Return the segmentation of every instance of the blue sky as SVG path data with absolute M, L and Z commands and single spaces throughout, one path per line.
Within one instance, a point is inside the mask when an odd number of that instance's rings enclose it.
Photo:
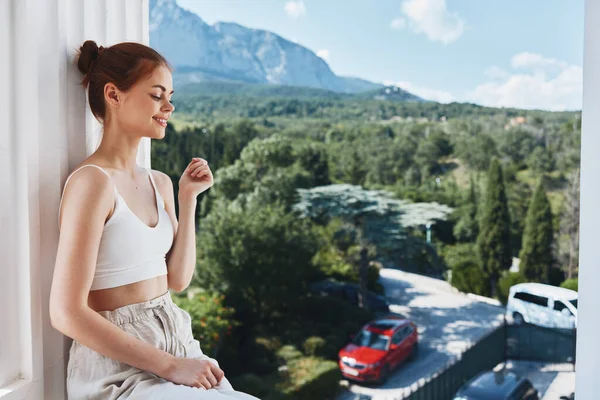
M 469 101 L 484 105 L 557 110 L 581 108 L 584 0 L 279 0 L 177 0 L 180 6 L 196 13 L 210 25 L 218 21 L 235 22 L 248 27 L 268 30 L 311 49 L 325 59 L 335 74 L 358 77 L 381 83 L 393 83 L 425 98 L 442 102 Z

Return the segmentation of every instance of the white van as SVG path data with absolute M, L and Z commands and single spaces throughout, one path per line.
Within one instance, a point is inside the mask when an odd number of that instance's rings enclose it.
M 506 314 L 508 319 L 512 318 L 515 324 L 520 324 L 524 322 L 546 327 L 574 329 L 577 324 L 577 305 L 578 293 L 572 290 L 544 284 L 536 283 L 523 283 L 515 285 L 510 288 L 506 309 Z

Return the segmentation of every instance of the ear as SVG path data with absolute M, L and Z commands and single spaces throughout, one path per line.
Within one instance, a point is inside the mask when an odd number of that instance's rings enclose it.
M 106 102 L 108 106 L 112 107 L 117 108 L 122 104 L 123 100 L 123 94 L 114 84 L 109 82 L 104 87 L 104 97 Z

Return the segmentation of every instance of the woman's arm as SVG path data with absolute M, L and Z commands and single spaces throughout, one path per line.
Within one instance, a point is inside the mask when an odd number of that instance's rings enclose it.
M 174 233 L 175 237 L 174 242 L 167 255 L 168 279 L 168 284 L 169 288 L 177 292 L 185 290 L 189 285 L 194 273 L 196 261 L 195 211 L 197 204 L 197 200 L 196 196 L 179 193 L 178 197 L 179 211 L 179 221 L 175 215 L 174 200 L 174 191 L 172 182 L 169 176 L 159 171 L 152 171 L 157 182 L 161 188 L 165 202 L 165 208 L 170 217 L 174 227 Z
M 177 361 L 175 357 L 130 335 L 88 307 L 87 298 L 93 280 L 99 245 L 105 221 L 114 203 L 114 195 L 113 184 L 107 176 L 94 168 L 85 168 L 75 173 L 69 181 L 64 194 L 61 213 L 61 230 L 51 290 L 49 307 L 51 324 L 56 329 L 87 347 L 109 358 L 117 360 L 167 379 Z

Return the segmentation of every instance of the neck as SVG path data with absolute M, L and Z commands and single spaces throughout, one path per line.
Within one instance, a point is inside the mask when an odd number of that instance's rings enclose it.
M 133 132 L 128 132 L 113 124 L 107 123 L 105 125 L 101 142 L 95 154 L 110 163 L 113 168 L 121 170 L 134 177 L 137 166 L 137 156 L 139 145 L 141 140 L 141 136 L 136 136 Z

